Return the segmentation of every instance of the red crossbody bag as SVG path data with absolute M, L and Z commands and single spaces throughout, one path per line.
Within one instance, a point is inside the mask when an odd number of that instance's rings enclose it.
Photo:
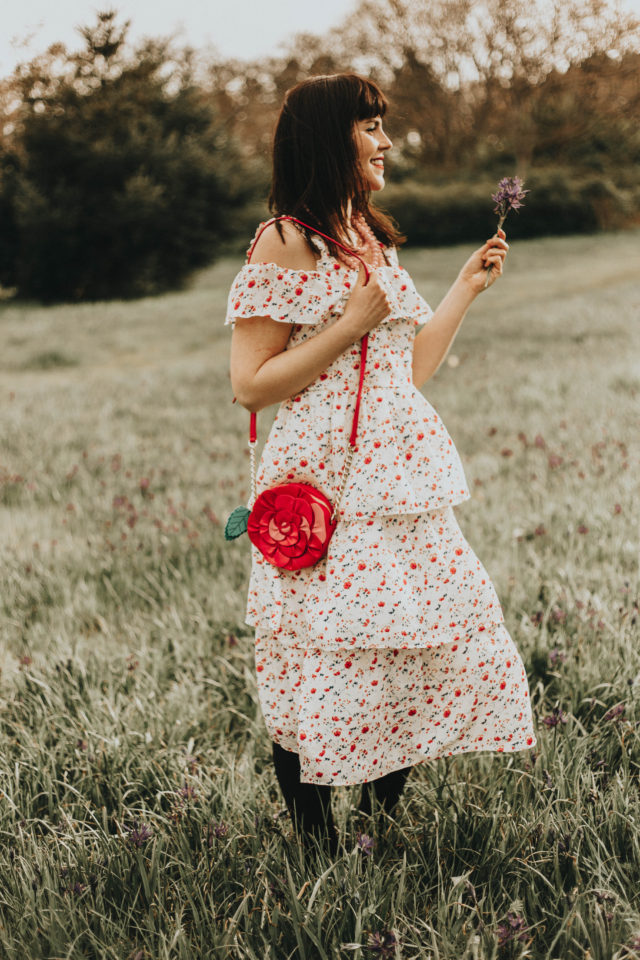
M 232 540 L 247 531 L 250 540 L 271 564 L 281 569 L 296 570 L 313 565 L 326 555 L 329 543 L 337 524 L 336 517 L 345 488 L 356 444 L 357 429 L 368 342 L 368 333 L 362 337 L 359 383 L 345 465 L 333 506 L 322 491 L 309 483 L 293 481 L 273 486 L 256 495 L 255 449 L 257 442 L 257 412 L 250 412 L 249 446 L 251 457 L 251 496 L 248 507 L 238 507 L 230 514 L 225 527 L 225 540 Z M 249 258 L 260 235 L 269 224 L 278 220 L 290 220 L 298 223 L 328 240 L 333 239 L 292 216 L 283 215 L 265 223 L 248 251 Z M 366 276 L 365 285 L 369 282 L 370 269 L 362 258 L 337 241 L 332 241 L 363 264 Z

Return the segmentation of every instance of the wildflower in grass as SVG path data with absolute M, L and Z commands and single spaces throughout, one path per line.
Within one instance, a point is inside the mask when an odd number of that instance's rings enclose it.
M 398 944 L 398 940 L 394 933 L 389 930 L 384 932 L 374 932 L 369 934 L 366 945 L 366 949 L 378 957 L 391 958 L 396 955 L 396 948 Z
M 232 634 L 230 634 L 227 638 L 227 642 L 228 646 L 233 647 L 237 646 L 238 641 L 237 640 L 236 636 Z
M 186 802 L 197 800 L 198 794 L 194 787 L 185 782 L 184 786 L 178 791 L 178 795 Z
M 126 839 L 128 844 L 135 849 L 139 849 L 145 845 L 151 838 L 153 834 L 149 825 L 138 821 L 134 821 L 127 835 Z
M 596 889 L 592 892 L 594 892 L 594 896 L 598 903 L 601 904 L 609 902 L 615 902 L 615 896 L 609 892 L 604 890 Z
M 537 434 L 534 439 L 534 445 L 541 449 L 546 449 L 546 443 L 543 436 L 539 434 Z
M 580 524 L 577 529 L 577 532 L 581 534 L 585 534 L 589 532 L 589 527 L 584 524 Z
M 534 532 L 536 536 L 542 536 L 547 534 L 547 530 L 543 524 L 540 524 L 536 527 Z
M 566 661 L 567 657 L 566 652 L 558 648 L 554 648 L 549 651 L 549 660 L 552 666 L 555 666 L 558 662 L 562 663 Z
M 530 615 L 530 620 L 533 625 L 538 626 L 542 625 L 543 617 L 543 612 L 539 610 L 534 612 L 534 613 Z
M 543 771 L 543 777 L 545 782 L 545 786 L 549 789 L 553 788 L 554 782 L 549 773 L 546 767 Z
M 503 448 L 501 451 L 501 455 L 504 457 L 508 457 L 513 455 L 513 450 L 509 448 Z
M 548 458 L 548 464 L 551 469 L 553 469 L 559 466 L 564 462 L 564 458 L 562 456 L 555 454 L 550 454 Z
M 627 952 L 622 955 L 623 959 L 627 957 L 631 960 L 631 958 L 636 958 L 640 957 L 640 933 L 638 933 L 633 936 L 632 940 L 627 943 L 625 948 Z
M 614 505 L 614 509 L 613 511 L 616 515 L 621 513 L 622 512 L 622 508 L 621 504 L 617 503 Z
M 526 940 L 529 929 L 523 917 L 512 911 L 509 911 L 504 922 L 498 925 L 497 929 L 498 947 L 502 948 L 514 940 L 522 941 Z
M 356 838 L 357 844 L 364 854 L 369 856 L 372 854 L 375 844 L 375 840 L 367 834 L 357 831 Z
M 32 657 L 28 655 L 24 655 L 19 658 L 20 669 L 26 668 L 32 665 L 33 661 Z
M 555 606 L 551 613 L 552 620 L 556 623 L 564 623 L 566 619 L 566 612 L 560 607 Z
M 625 705 L 626 704 L 622 703 L 618 704 L 609 710 L 604 716 L 604 720 L 615 720 L 617 721 L 625 719 Z
M 559 706 L 554 706 L 551 714 L 548 715 L 542 718 L 542 722 L 549 728 L 554 728 L 561 724 L 566 724 L 569 719 Z
M 199 762 L 197 756 L 190 755 L 186 755 L 184 761 L 189 770 L 192 774 L 196 772 L 198 768 Z

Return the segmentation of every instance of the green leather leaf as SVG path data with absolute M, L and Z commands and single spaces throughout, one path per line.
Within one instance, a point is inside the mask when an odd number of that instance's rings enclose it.
M 246 506 L 237 506 L 229 516 L 225 528 L 225 539 L 230 540 L 235 539 L 247 531 L 247 523 L 250 511 Z

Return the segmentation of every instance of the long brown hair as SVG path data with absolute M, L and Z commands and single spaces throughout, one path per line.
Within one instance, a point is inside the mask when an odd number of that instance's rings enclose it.
M 350 197 L 352 215 L 361 212 L 377 239 L 387 246 L 401 246 L 406 240 L 388 215 L 370 205 L 370 189 L 357 161 L 357 150 L 353 129 L 355 122 L 385 116 L 389 101 L 375 83 L 355 73 L 311 76 L 286 91 L 274 133 L 272 182 L 268 202 L 272 216 L 286 214 L 297 217 L 340 241 L 348 235 L 347 204 Z M 330 242 L 331 256 L 339 256 L 339 248 Z M 314 250 L 313 234 L 305 228 L 304 232 Z M 282 224 L 279 220 L 275 225 L 283 239 Z

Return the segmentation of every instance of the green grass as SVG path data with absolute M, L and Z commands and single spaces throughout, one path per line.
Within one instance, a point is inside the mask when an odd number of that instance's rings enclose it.
M 46 308 L 5 302 L 0 308 L 0 392 L 3 416 L 0 456 L 0 631 L 0 954 L 4 958 L 246 958 L 250 960 L 393 957 L 456 960 L 523 957 L 592 960 L 640 958 L 640 843 L 639 576 L 640 231 L 512 244 L 506 276 L 474 304 L 441 371 L 424 387 L 459 449 L 474 497 L 456 511 L 463 531 L 493 577 L 510 631 L 527 667 L 539 745 L 534 752 L 456 756 L 415 767 L 394 819 L 386 818 L 369 856 L 357 844 L 350 808 L 358 788 L 336 787 L 333 797 L 345 852 L 333 863 L 321 856 L 316 873 L 305 868 L 277 783 L 257 698 L 251 629 L 243 623 L 249 568 L 248 542 L 223 540 L 224 519 L 248 494 L 247 410 L 233 404 L 228 372 L 229 329 L 222 326 L 229 285 L 242 259 L 226 259 L 201 274 L 187 292 L 134 302 Z M 433 307 L 452 281 L 469 247 L 402 253 L 401 260 Z M 502 945 L 498 933 L 510 910 L 522 917 L 528 930 Z M 374 949 L 369 936 L 391 931 L 398 946 Z M 267 435 L 276 408 L 259 416 L 260 440 Z M 556 705 L 567 723 L 543 724 Z

